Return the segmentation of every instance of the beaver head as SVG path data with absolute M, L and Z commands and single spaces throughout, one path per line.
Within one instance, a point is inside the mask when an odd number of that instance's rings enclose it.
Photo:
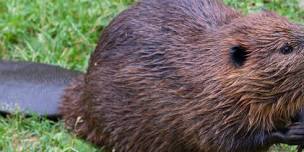
M 224 87 L 223 91 L 225 96 L 231 101 L 238 101 L 233 103 L 235 111 L 227 118 L 227 122 L 235 116 L 246 115 L 247 119 L 242 123 L 246 128 L 268 130 L 286 125 L 295 114 L 304 104 L 304 28 L 299 25 L 291 23 L 285 18 L 277 15 L 271 12 L 264 12 L 253 14 L 233 20 L 232 23 L 222 27 L 216 35 L 217 39 L 221 38 L 221 41 L 217 41 L 217 50 L 222 50 L 219 54 L 224 60 L 218 62 L 224 67 L 220 71 L 219 79 Z M 230 104 L 228 101 L 226 104 Z

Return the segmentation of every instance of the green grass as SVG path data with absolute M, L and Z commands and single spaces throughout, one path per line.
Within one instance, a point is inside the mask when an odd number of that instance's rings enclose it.
M 58 151 L 71 152 L 77 151 L 86 152 L 95 152 L 99 151 L 92 146 L 78 139 L 72 135 L 67 132 L 63 127 L 63 123 L 56 123 L 36 117 L 30 119 L 26 119 L 20 116 L 21 115 L 10 118 L 0 118 L 0 151 L 11 152 L 19 151 L 44 152 L 46 151 L 51 152 L 60 152 Z
M 90 53 L 94 50 L 95 45 L 102 30 L 114 16 L 131 4 L 133 0 L 99 0 L 97 1 L 85 0 L 0 0 L 0 55 L 1 59 L 19 60 L 25 60 L 46 63 L 55 64 L 72 69 L 85 70 Z M 0 151 L 49 151 L 53 152 L 62 151 L 70 152 L 71 151 L 99 151 L 92 146 L 68 133 L 64 128 L 62 122 L 56 123 L 40 119 L 36 117 L 32 118 L 24 118 L 19 115 L 11 118 L 0 118 Z M 303 23 L 303 15 L 304 11 L 300 10 L 295 0 L 273 0 L 269 3 L 270 0 L 225 0 L 230 5 L 240 9 L 245 12 L 255 12 L 265 8 L 275 11 L 297 22 Z M 276 146 L 273 151 L 293 151 L 295 147 L 284 146 Z
M 28 60 L 39 62 L 55 64 L 59 64 L 65 67 L 76 69 L 85 69 L 90 52 L 92 52 L 100 32 L 117 13 L 126 8 L 128 4 L 130 4 L 132 0 L 101 0 L 97 1 L 83 0 L 54 0 L 50 1 L 46 0 L 35 0 L 31 1 L 27 0 L 0 0 L 0 54 L 1 58 Z

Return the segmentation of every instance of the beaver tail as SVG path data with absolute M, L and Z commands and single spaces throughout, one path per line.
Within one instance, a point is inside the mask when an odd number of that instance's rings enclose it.
M 51 119 L 56 119 L 60 117 L 59 111 L 59 107 L 61 96 L 63 95 L 64 89 L 70 82 L 73 79 L 81 75 L 81 72 L 64 69 L 60 67 L 51 65 L 37 63 L 16 61 L 0 61 L 0 114 L 5 115 L 14 113 L 18 112 L 27 116 L 35 113 L 40 116 L 44 116 Z

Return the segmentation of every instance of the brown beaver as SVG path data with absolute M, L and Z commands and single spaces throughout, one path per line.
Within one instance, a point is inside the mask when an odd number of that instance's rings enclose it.
M 266 11 L 245 16 L 216 0 L 142 0 L 116 17 L 104 31 L 96 49 L 91 57 L 87 73 L 75 80 L 65 92 L 61 109 L 66 126 L 73 130 L 76 134 L 100 146 L 104 147 L 106 151 L 129 152 L 250 152 L 267 150 L 271 145 L 279 143 L 294 144 L 304 144 L 304 125 L 298 122 L 292 124 L 292 119 L 304 104 L 303 98 L 304 54 L 304 28 L 299 25 L 291 23 L 285 18 L 279 16 L 274 13 Z

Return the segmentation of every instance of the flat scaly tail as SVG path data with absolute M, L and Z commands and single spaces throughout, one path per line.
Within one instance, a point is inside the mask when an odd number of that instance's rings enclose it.
M 52 119 L 56 119 L 60 117 L 59 110 L 59 106 L 61 98 L 66 87 L 73 79 L 83 74 L 78 71 L 74 71 L 65 69 L 57 66 L 37 63 L 30 62 L 14 61 L 0 61 L 0 114 L 5 115 L 14 113 L 18 112 L 27 115 L 37 114 L 40 116 L 46 117 Z

